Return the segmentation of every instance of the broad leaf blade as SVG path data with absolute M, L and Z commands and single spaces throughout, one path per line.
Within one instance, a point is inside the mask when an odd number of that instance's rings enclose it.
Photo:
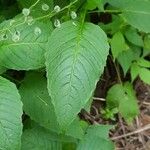
M 108 2 L 112 5 L 116 7 L 121 9 L 122 13 L 122 15 L 126 20 L 129 24 L 138 29 L 141 31 L 148 32 L 150 32 L 150 20 L 149 22 L 150 18 L 150 1 L 136 0 L 133 1 L 129 0 L 119 0 L 121 1 L 115 0 L 109 0 Z
M 37 72 L 31 72 L 27 73 L 25 78 L 22 84 L 21 83 L 20 91 L 19 89 L 22 99 L 25 113 L 29 115 L 31 119 L 37 122 L 42 126 L 50 130 L 60 133 L 60 129 L 56 119 L 56 116 L 54 111 L 54 107 L 52 104 L 51 99 L 48 93 L 47 87 L 47 83 L 46 78 L 43 73 Z M 74 137 L 80 139 L 83 137 L 84 133 L 82 127 L 81 129 L 80 121 L 77 117 L 70 125 L 68 129 L 67 130 L 66 135 Z
M 91 150 L 114 150 L 115 148 L 113 144 L 109 139 L 108 137 L 109 129 L 112 127 L 105 125 L 107 126 L 101 125 L 96 125 L 89 127 L 87 130 L 87 134 L 85 136 L 79 143 L 77 150 L 88 150 L 86 149 Z
M 108 109 L 112 109 L 117 107 L 119 111 L 126 121 L 129 123 L 138 115 L 139 111 L 137 103 L 137 98 L 136 100 L 135 92 L 131 84 L 129 83 L 125 83 L 124 85 L 118 84 L 115 85 L 110 88 L 107 95 L 107 107 Z
M 0 25 L 0 34 L 2 35 L 6 34 L 8 38 L 4 40 L 0 40 L 0 65 L 9 69 L 22 70 L 30 70 L 37 69 L 43 67 L 44 67 L 45 58 L 44 57 L 45 49 L 45 45 L 48 40 L 49 35 L 50 35 L 53 28 L 52 29 L 52 24 L 48 23 L 36 22 L 35 24 L 29 25 L 27 23 L 23 23 L 24 19 L 23 20 L 22 16 L 20 20 L 19 16 L 14 19 L 15 21 L 14 25 L 12 27 L 9 25 L 11 20 L 6 21 L 1 24 Z M 18 41 L 14 41 L 13 36 L 14 35 L 16 31 L 20 33 L 19 39 Z M 19 24 L 21 25 L 16 25 Z
M 29 115 L 30 117 L 41 125 L 49 129 L 53 130 L 58 131 L 58 123 L 57 123 L 53 105 L 52 106 L 50 95 L 49 97 L 48 92 L 46 86 L 47 86 L 46 82 L 46 78 L 45 78 L 43 73 L 33 72 L 29 72 L 26 76 L 20 88 L 20 92 L 23 104 L 23 106 L 25 113 Z
M 22 111 L 22 105 L 18 91 L 14 84 L 5 79 L 1 77 L 0 78 L 0 149 L 5 150 L 7 149 L 12 150 L 20 150 L 21 142 L 22 126 L 22 122 L 21 117 L 23 112 Z
M 105 33 L 97 26 L 86 22 L 83 26 L 76 22 L 76 25 L 73 25 L 71 21 L 62 24 L 61 28 L 55 29 L 50 38 L 52 38 L 48 44 L 48 50 L 46 54 L 46 63 L 48 83 L 48 87 L 49 93 L 52 99 L 52 102 L 54 106 L 57 118 L 60 125 L 63 130 L 75 119 L 77 114 L 79 113 L 80 109 L 84 107 L 90 98 L 95 88 L 97 82 L 99 78 L 103 71 L 105 65 L 109 47 L 107 41 Z
M 62 146 L 61 141 L 60 142 L 61 136 L 59 139 L 59 136 L 55 135 L 55 134 L 48 131 L 43 128 L 40 127 L 36 127 L 32 129 L 28 129 L 24 131 L 22 138 L 22 146 L 21 150 L 62 150 Z

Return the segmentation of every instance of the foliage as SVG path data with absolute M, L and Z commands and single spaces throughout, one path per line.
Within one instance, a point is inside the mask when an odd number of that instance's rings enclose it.
M 8 1 L 0 0 L 0 96 L 0 149 L 5 150 L 39 150 L 88 150 L 114 150 L 115 146 L 109 138 L 108 134 L 112 126 L 106 125 L 90 125 L 80 119 L 78 115 L 82 109 L 90 108 L 93 94 L 100 77 L 103 73 L 106 65 L 108 54 L 111 59 L 118 77 L 118 83 L 115 84 L 108 90 L 106 98 L 106 107 L 101 111 L 105 119 L 111 119 L 115 120 L 115 116 L 119 114 L 130 124 L 139 113 L 135 92 L 132 84 L 138 77 L 147 84 L 150 84 L 150 63 L 149 59 L 150 49 L 150 0 L 137 0 L 133 1 L 127 0 L 66 0 L 62 1 L 56 0 L 16 0 Z M 102 21 L 95 24 L 90 21 L 90 17 L 92 13 L 102 14 L 112 16 L 107 24 Z M 25 74 L 20 77 L 15 78 L 10 75 L 8 71 L 12 71 Z M 131 78 L 125 83 L 127 76 Z

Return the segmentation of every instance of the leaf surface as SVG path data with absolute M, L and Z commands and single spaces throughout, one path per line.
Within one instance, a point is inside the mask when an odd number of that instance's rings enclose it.
M 86 104 L 89 100 L 95 88 L 97 82 L 99 78 L 103 71 L 105 65 L 109 47 L 107 42 L 107 38 L 105 34 L 101 29 L 101 28 L 97 26 L 90 23 L 85 23 L 83 26 L 76 22 L 76 25 L 73 25 L 71 20 L 70 22 L 63 23 L 60 28 L 55 29 L 50 38 L 51 39 L 48 44 L 48 50 L 46 54 L 46 63 L 48 84 L 48 88 L 50 96 L 51 96 L 54 107 L 56 113 L 57 119 L 62 130 L 64 130 L 76 117 L 79 112 Z
M 56 119 L 56 115 L 54 111 L 54 107 L 52 104 L 51 99 L 48 93 L 47 87 L 47 83 L 46 78 L 43 73 L 37 72 L 30 72 L 28 73 L 27 73 L 25 78 L 22 84 L 21 83 L 20 91 L 19 89 L 21 95 L 25 113 L 30 116 L 31 119 L 37 122 L 42 126 L 52 131 L 59 133 L 61 132 L 57 121 Z M 80 121 L 77 117 L 70 125 L 67 130 L 65 134 L 69 136 L 70 136 L 81 139 L 83 137 L 84 133 L 82 127 L 81 129 Z
M 90 126 L 87 130 L 87 134 L 84 137 L 79 143 L 77 150 L 88 150 L 86 149 L 91 150 L 114 150 L 115 148 L 113 144 L 108 138 L 108 134 L 111 127 L 106 125 L 107 126 L 103 125 L 92 125 L 94 126 Z
M 48 92 L 46 86 L 47 86 L 46 82 L 46 78 L 45 78 L 43 73 L 33 72 L 29 72 L 26 76 L 21 86 L 19 91 L 21 96 L 25 113 L 29 115 L 30 117 L 41 125 L 52 130 L 58 131 L 58 123 L 57 123 L 53 105 L 52 106 L 50 95 L 49 97 Z
M 10 20 L 6 21 L 1 24 L 0 25 L 0 32 L 1 36 L 6 35 L 7 37 L 6 39 L 2 40 L 0 36 L 0 65 L 9 69 L 22 70 L 30 70 L 37 69 L 43 67 L 44 67 L 45 58 L 44 57 L 45 49 L 45 45 L 48 40 L 48 38 L 51 33 L 52 29 L 53 29 L 51 24 L 49 23 L 44 23 L 36 21 L 36 23 L 31 25 L 28 25 L 28 23 L 24 23 L 23 24 L 24 20 L 21 16 L 16 16 L 18 17 L 14 18 L 15 21 L 12 27 L 9 25 L 12 20 Z M 14 40 L 14 36 L 16 32 L 16 30 L 19 36 L 19 40 L 15 41 Z M 21 25 L 16 25 L 19 24 Z
M 0 149 L 3 150 L 20 150 L 21 143 L 22 125 L 22 121 L 21 117 L 23 113 L 22 110 L 22 105 L 18 91 L 14 84 L 7 80 L 1 77 L 0 78 Z
M 114 59 L 118 57 L 119 54 L 127 49 L 127 45 L 126 45 L 124 37 L 122 33 L 120 32 L 116 32 L 118 33 L 115 33 L 111 41 L 111 49 Z
M 108 92 L 106 99 L 107 99 L 107 108 L 111 109 L 115 108 L 119 108 L 118 109 L 124 119 L 129 123 L 138 115 L 139 111 L 139 110 L 136 97 L 135 94 L 135 92 L 131 84 L 127 82 L 123 85 L 119 84 L 117 84 L 111 87 Z
M 61 141 L 60 142 L 61 137 L 57 136 L 54 134 L 50 132 L 49 132 L 43 128 L 39 127 L 36 127 L 32 129 L 28 129 L 24 131 L 22 138 L 22 145 L 21 150 L 62 150 L 62 146 Z
M 119 0 L 121 1 L 115 0 L 109 0 L 108 2 L 112 5 L 120 9 L 122 13 L 122 15 L 129 24 L 138 29 L 141 31 L 143 31 L 147 33 L 150 32 L 150 1 L 136 0 L 133 1 L 129 0 Z

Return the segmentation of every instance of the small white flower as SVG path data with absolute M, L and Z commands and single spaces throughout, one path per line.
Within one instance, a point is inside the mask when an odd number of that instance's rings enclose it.
M 42 32 L 40 28 L 39 27 L 35 27 L 34 32 L 35 35 L 37 36 L 41 34 Z
M 61 26 L 60 20 L 59 19 L 55 19 L 54 21 L 54 25 L 56 28 L 60 28 Z
M 26 18 L 30 13 L 30 9 L 26 8 L 25 7 L 22 11 L 22 13 Z
M 47 11 L 49 10 L 49 6 L 48 5 L 44 3 L 43 5 L 42 3 L 42 10 Z
M 72 19 L 76 19 L 77 17 L 77 13 L 75 11 L 71 11 L 70 15 Z
M 54 11 L 58 13 L 58 11 L 59 13 L 61 9 L 60 6 L 56 5 L 54 8 Z
M 12 35 L 12 41 L 14 42 L 18 42 L 20 39 L 20 33 L 21 32 L 17 31 Z

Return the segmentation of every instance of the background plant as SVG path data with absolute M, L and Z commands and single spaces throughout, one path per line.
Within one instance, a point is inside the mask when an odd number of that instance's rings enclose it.
M 33 149 L 48 150 L 74 149 L 81 150 L 101 150 L 105 149 L 109 150 L 113 150 L 115 146 L 108 137 L 109 130 L 113 127 L 110 125 L 90 125 L 80 119 L 78 115 L 81 109 L 89 110 L 93 93 L 106 65 L 107 57 L 109 56 L 117 74 L 118 82 L 109 88 L 106 98 L 106 105 L 103 109 L 103 117 L 106 119 L 115 119 L 116 113 L 120 113 L 127 123 L 131 123 L 139 113 L 135 92 L 132 84 L 138 76 L 146 83 L 150 85 L 150 64 L 149 60 L 150 44 L 150 0 L 134 0 L 136 1 L 124 0 L 120 1 L 116 0 L 63 0 L 28 0 L 8 1 L 0 0 L 0 58 L 0 121 L 0 149 L 5 150 Z M 104 13 L 111 15 L 111 21 L 106 24 L 102 21 L 95 24 L 90 21 L 90 15 L 95 12 L 99 14 Z M 19 77 L 15 78 L 11 74 L 14 70 L 18 71 Z M 126 76 L 131 76 L 127 81 Z

